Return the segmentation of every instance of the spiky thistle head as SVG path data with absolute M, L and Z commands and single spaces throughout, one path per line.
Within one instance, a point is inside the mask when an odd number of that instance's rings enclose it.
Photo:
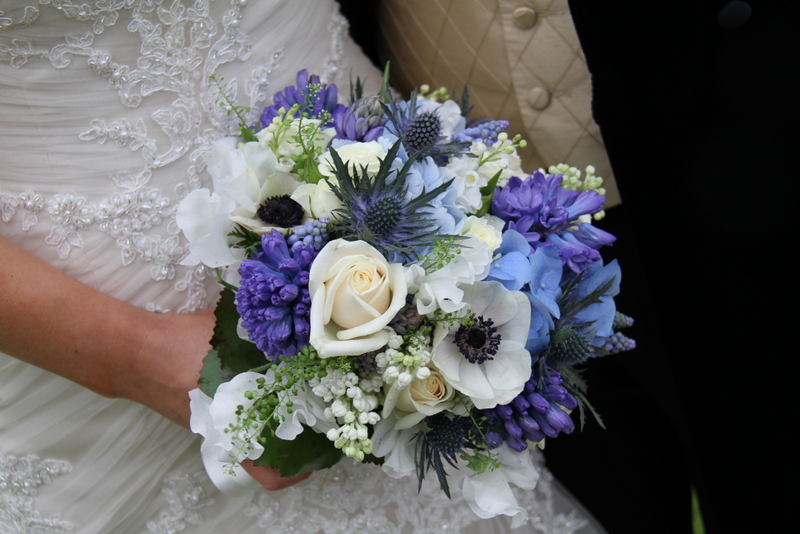
M 406 106 L 402 107 L 395 102 L 383 106 L 383 110 L 389 120 L 385 126 L 389 131 L 401 139 L 409 155 L 416 155 L 422 153 L 432 157 L 438 161 L 444 160 L 451 155 L 457 155 L 468 150 L 470 142 L 452 142 L 445 143 L 446 138 L 442 133 L 442 121 L 436 112 L 426 111 L 418 112 L 417 103 L 417 94 L 414 90 Z
M 433 468 L 437 475 L 442 490 L 450 498 L 449 487 L 445 470 L 445 462 L 451 466 L 457 468 L 456 462 L 463 450 L 475 448 L 470 439 L 469 432 L 473 425 L 470 419 L 466 417 L 456 417 L 448 413 L 440 413 L 425 419 L 423 428 L 416 436 L 416 467 L 420 488 L 428 470 Z
M 590 358 L 596 355 L 595 348 L 589 342 L 584 334 L 569 325 L 563 328 L 560 328 L 552 332 L 549 348 L 545 355 L 548 365 L 554 368 L 558 368 L 562 364 L 574 366 L 584 362 Z
M 395 252 L 409 258 L 415 258 L 415 248 L 432 245 L 438 237 L 438 228 L 423 208 L 430 207 L 430 202 L 445 191 L 452 184 L 451 180 L 410 200 L 407 197 L 406 178 L 415 159 L 412 155 L 400 170 L 391 169 L 401 145 L 399 139 L 387 153 L 374 177 L 370 176 L 365 167 L 349 169 L 335 150 L 331 148 L 330 152 L 338 184 L 331 183 L 331 189 L 344 206 L 334 211 L 343 239 L 367 241 L 384 253 Z

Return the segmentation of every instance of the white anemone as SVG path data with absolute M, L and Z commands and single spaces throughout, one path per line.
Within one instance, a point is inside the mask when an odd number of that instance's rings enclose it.
M 531 374 L 531 356 L 525 348 L 529 329 L 531 310 L 526 296 L 518 291 L 510 291 L 497 282 L 478 282 L 473 285 L 464 287 L 464 297 L 476 319 L 475 325 L 470 327 L 457 324 L 449 329 L 443 323 L 439 323 L 434 335 L 432 360 L 443 376 L 453 387 L 470 397 L 476 407 L 480 409 L 487 409 L 510 402 L 520 393 Z M 481 354 L 487 358 L 480 361 L 470 362 L 464 351 Z M 497 330 L 490 333 L 485 323 L 488 319 L 492 321 L 492 327 Z

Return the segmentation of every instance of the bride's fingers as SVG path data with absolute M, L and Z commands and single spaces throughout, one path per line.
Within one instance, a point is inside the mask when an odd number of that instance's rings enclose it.
M 266 489 L 271 491 L 283 489 L 306 479 L 311 475 L 311 472 L 303 473 L 293 477 L 285 478 L 281 477 L 278 470 L 267 466 L 255 466 L 252 460 L 245 460 L 240 463 L 244 469 Z

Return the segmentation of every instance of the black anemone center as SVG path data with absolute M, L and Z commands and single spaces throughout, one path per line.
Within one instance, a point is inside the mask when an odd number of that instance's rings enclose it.
M 304 211 L 301 205 L 287 195 L 282 195 L 269 198 L 262 203 L 257 210 L 257 214 L 260 219 L 267 223 L 286 228 L 300 224 L 304 216 Z
M 492 360 L 498 349 L 501 339 L 501 337 L 491 319 L 484 319 L 483 316 L 478 316 L 473 324 L 469 325 L 461 325 L 455 335 L 455 342 L 460 351 L 470 363 L 477 364 L 481 364 L 488 360 Z

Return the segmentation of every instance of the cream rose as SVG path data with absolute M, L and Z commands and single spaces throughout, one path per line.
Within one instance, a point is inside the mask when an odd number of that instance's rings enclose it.
M 351 242 L 340 239 L 327 243 L 313 262 L 309 275 L 309 290 L 312 297 L 310 316 L 310 342 L 322 358 L 362 354 L 379 349 L 388 341 L 389 333 L 384 329 L 406 302 L 407 288 L 402 265 L 389 263 L 375 248 L 363 241 Z
M 444 378 L 438 370 L 433 369 L 427 378 L 413 381 L 409 387 L 400 391 L 395 405 L 395 409 L 408 414 L 403 416 L 399 413 L 394 413 L 398 419 L 394 429 L 400 430 L 413 427 L 428 416 L 434 415 L 444 410 L 453 408 L 455 391 L 453 387 L 446 382 Z
M 334 148 L 339 156 L 350 171 L 354 165 L 359 173 L 362 166 L 365 167 L 370 175 L 374 175 L 378 172 L 382 159 L 386 157 L 387 151 L 381 144 L 376 141 L 368 142 L 356 142 Z M 318 169 L 321 175 L 328 177 L 335 176 L 334 164 L 329 150 L 322 155 L 319 161 Z

